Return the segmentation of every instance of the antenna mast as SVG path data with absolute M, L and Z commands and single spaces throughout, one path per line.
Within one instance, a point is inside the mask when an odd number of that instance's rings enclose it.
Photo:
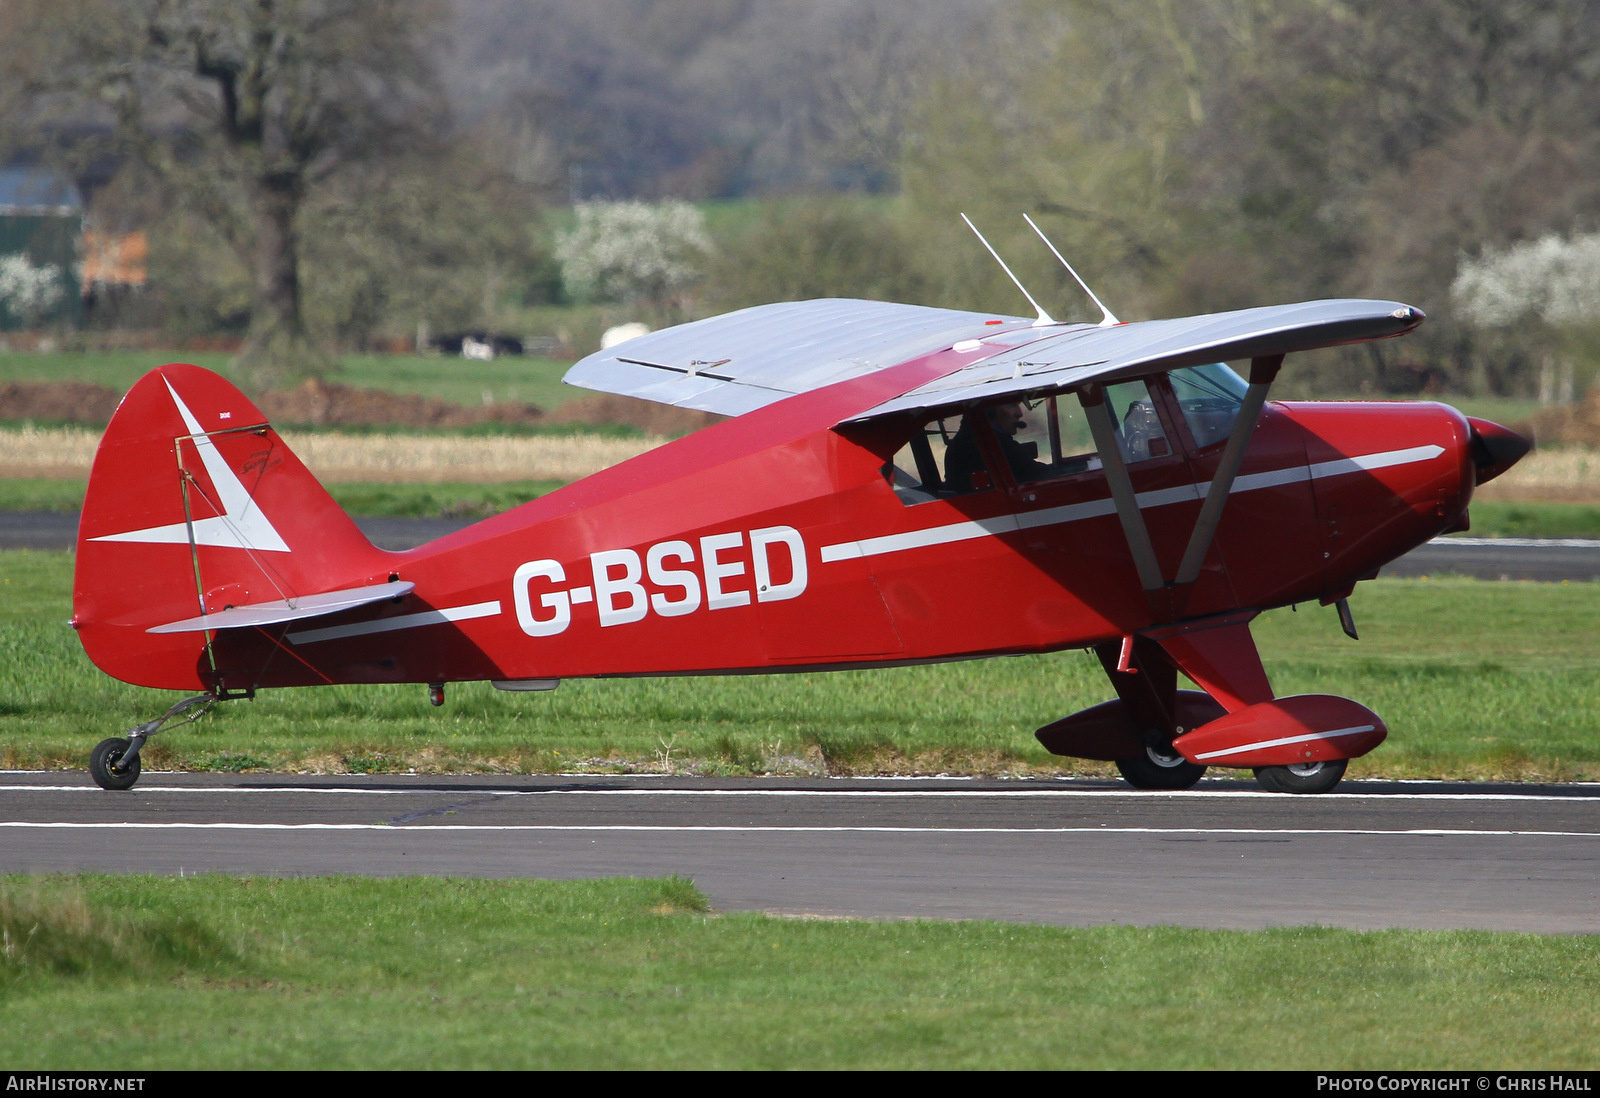
M 1053 325 L 1057 323 L 1037 302 L 964 212 L 960 213 L 961 218 L 974 233 L 1036 311 L 1038 317 L 1033 326 Z
M 1027 213 L 1023 213 L 1024 218 L 1085 292 L 1102 312 L 1103 318 L 1098 326 L 1103 327 L 1115 326 L 1120 323 L 1113 313 L 1107 308 L 1066 260 Z

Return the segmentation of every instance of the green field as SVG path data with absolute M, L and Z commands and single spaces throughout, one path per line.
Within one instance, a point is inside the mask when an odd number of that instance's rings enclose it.
M 1081 929 L 970 922 L 799 920 L 707 913 L 704 898 L 685 880 L 560 882 L 405 879 L 88 878 L 0 878 L 0 1061 L 30 1070 L 526 1068 L 963 1068 L 1592 1069 L 1600 1064 L 1600 938 L 1473 932 L 1357 932 L 1307 927 L 1251 933 L 1115 926 Z
M 337 355 L 338 370 L 328 375 L 328 381 L 358 388 L 372 388 L 437 397 L 454 404 L 477 405 L 487 402 L 528 402 L 548 410 L 592 393 L 563 384 L 560 379 L 573 363 L 530 356 L 498 358 L 487 362 L 440 355 L 393 354 Z M 230 356 L 222 353 L 169 351 L 121 352 L 60 352 L 50 353 L 0 352 L 0 383 L 15 381 L 82 381 L 124 391 L 152 368 L 170 362 L 187 362 L 226 374 Z
M 1065 653 L 897 669 L 775 676 L 569 681 L 552 693 L 514 696 L 480 684 L 453 684 L 446 707 L 432 708 L 421 685 L 340 687 L 266 692 L 255 701 L 223 704 L 198 724 L 153 739 L 142 757 L 151 769 L 367 771 L 456 771 L 669 770 L 704 774 L 930 772 L 1107 774 L 1110 766 L 1051 757 L 1034 741 L 1033 729 L 1111 695 L 1097 662 L 1085 652 Z M 1278 693 L 1337 693 L 1357 699 L 1383 715 L 1392 733 L 1386 745 L 1350 766 L 1352 776 L 1600 780 L 1600 584 L 1495 583 L 1446 579 L 1374 581 L 1360 585 L 1351 602 L 1364 640 L 1344 639 L 1331 609 L 1309 605 L 1265 614 L 1253 627 Z M 90 666 L 69 627 L 71 560 L 69 553 L 0 552 L 0 766 L 81 768 L 92 744 L 162 711 L 177 695 L 118 684 Z
M 1470 506 L 1471 530 L 1459 536 L 1468 537 L 1503 537 L 1600 539 L 1600 507 L 1593 504 L 1548 502 L 1518 502 L 1481 500 Z

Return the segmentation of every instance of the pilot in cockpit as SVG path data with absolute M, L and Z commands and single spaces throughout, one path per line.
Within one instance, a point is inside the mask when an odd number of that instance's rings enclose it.
M 1015 481 L 1021 483 L 1042 479 L 1050 474 L 1050 466 L 1037 461 L 1037 443 L 1020 443 L 1014 436 L 1026 425 L 1023 407 L 1019 401 L 988 407 L 984 416 L 993 429 L 996 440 Z M 973 474 L 983 472 L 985 467 L 973 426 L 975 415 L 963 416 L 962 425 L 950 440 L 945 452 L 945 485 L 949 491 L 962 492 L 974 490 L 980 483 L 973 481 Z

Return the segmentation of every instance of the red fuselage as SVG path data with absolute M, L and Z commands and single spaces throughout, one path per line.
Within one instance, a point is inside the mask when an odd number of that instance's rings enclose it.
M 393 576 L 416 584 L 411 597 L 290 626 L 279 640 L 261 631 L 221 633 L 214 652 L 224 688 L 341 682 L 432 682 L 787 670 L 928 661 L 1082 647 L 1170 622 L 1339 596 L 1400 554 L 1461 523 L 1474 483 L 1469 424 L 1453 408 L 1427 403 L 1274 403 L 1262 416 L 1197 582 L 1147 595 L 1142 589 L 1101 470 L 1021 485 L 1000 482 L 966 495 L 906 507 L 883 474 L 909 425 L 884 419 L 835 429 L 842 408 L 860 408 L 948 368 L 935 355 L 725 421 L 411 552 L 351 554 L 340 582 L 352 585 Z M 1163 576 L 1174 576 L 1223 445 L 1196 448 L 1160 379 L 1151 384 L 1175 448 L 1130 469 Z M 154 641 L 137 660 L 120 669 L 101 660 L 87 628 L 84 642 L 106 670 L 146 685 L 207 688 L 214 682 L 197 634 Z M 143 547 L 143 552 L 188 554 L 177 545 Z M 231 551 L 201 547 L 200 559 Z

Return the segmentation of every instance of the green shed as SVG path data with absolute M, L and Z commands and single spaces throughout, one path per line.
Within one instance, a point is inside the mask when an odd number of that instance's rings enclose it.
M 84 320 L 80 272 L 80 253 L 84 214 L 82 198 L 77 188 L 44 168 L 34 167 L 0 167 L 0 332 L 49 327 L 79 327 Z

